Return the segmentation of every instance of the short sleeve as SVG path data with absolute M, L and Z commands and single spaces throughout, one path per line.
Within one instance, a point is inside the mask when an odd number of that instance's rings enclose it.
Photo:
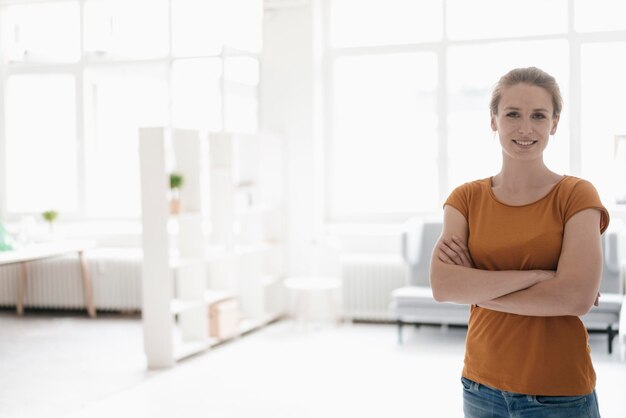
M 586 209 L 597 209 L 601 212 L 600 231 L 602 233 L 607 229 L 610 219 L 608 210 L 603 206 L 598 193 L 594 186 L 590 182 L 580 179 L 574 186 L 569 196 L 565 207 L 564 222 L 565 224 L 574 215 L 579 212 Z
M 449 205 L 453 207 L 459 211 L 468 220 L 469 209 L 469 205 L 470 189 L 468 184 L 466 183 L 454 189 L 445 201 L 443 206 Z

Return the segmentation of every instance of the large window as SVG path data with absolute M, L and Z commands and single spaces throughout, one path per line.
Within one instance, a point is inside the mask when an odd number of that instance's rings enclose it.
M 332 19 L 331 33 L 330 40 L 333 47 L 356 47 L 380 45 L 409 44 L 421 42 L 441 40 L 443 31 L 441 0 L 431 1 L 399 0 L 330 0 Z
M 569 69 L 568 62 L 569 52 L 568 43 L 563 40 L 548 40 L 544 41 L 506 41 L 466 45 L 450 46 L 447 51 L 447 171 L 448 185 L 453 187 L 467 181 L 492 175 L 498 171 L 501 161 L 499 141 L 491 130 L 488 107 L 492 86 L 498 78 L 513 67 L 538 66 L 556 77 L 563 91 L 564 101 L 568 104 Z M 553 170 L 564 173 L 569 171 L 569 137 L 568 132 L 569 106 L 565 106 L 561 118 L 558 134 L 554 136 L 551 144 L 546 151 L 546 161 Z
M 258 126 L 259 54 L 261 50 L 262 0 L 234 0 L 226 2 L 210 2 L 203 0 L 54 0 L 22 3 L 0 0 L 0 92 L 4 105 L 0 107 L 0 151 L 0 178 L 4 183 L 0 189 L 0 211 L 9 219 L 50 209 L 60 210 L 64 218 L 138 218 L 140 210 L 137 128 L 145 126 L 174 126 L 214 131 L 223 130 L 254 132 Z
M 488 106 L 491 89 L 499 77 L 514 67 L 537 66 L 554 75 L 560 85 L 565 104 L 558 129 L 545 154 L 547 164 L 557 172 L 585 176 L 597 185 L 605 204 L 626 203 L 626 127 L 623 116 L 626 112 L 626 85 L 621 79 L 626 70 L 626 5 L 618 0 L 529 0 L 512 8 L 509 3 L 496 0 L 431 0 L 423 2 L 404 0 L 327 0 L 329 136 L 328 211 L 332 220 L 402 220 L 411 214 L 438 211 L 442 202 L 452 189 L 463 182 L 496 174 L 502 161 L 499 141 L 490 128 Z
M 85 123 L 86 142 L 85 157 L 85 182 L 87 186 L 85 193 L 86 213 L 96 217 L 122 217 L 139 212 L 139 180 L 138 141 L 137 132 L 140 127 L 165 125 L 168 120 L 168 74 L 166 64 L 133 64 L 88 68 L 84 71 Z
M 612 202 L 626 205 L 626 138 L 626 83 L 623 78 L 626 73 L 626 42 L 599 42 L 583 45 L 581 57 L 582 65 L 582 90 L 581 99 L 583 116 L 581 121 L 582 141 L 583 175 L 593 181 L 603 195 L 608 197 Z
M 6 175 L 6 192 L 7 210 L 17 212 L 30 212 L 34 207 L 45 208 L 44 204 L 62 211 L 76 211 L 78 202 L 77 177 L 77 154 L 75 84 L 73 77 L 65 74 L 24 74 L 11 77 L 6 84 L 6 155 L 11 157 L 5 159 Z
M 332 199 L 337 210 L 342 212 L 385 213 L 401 210 L 408 211 L 419 205 L 427 205 L 433 210 L 437 200 L 437 140 L 437 115 L 435 111 L 437 78 L 436 56 L 432 53 L 404 53 L 389 55 L 366 55 L 342 57 L 336 61 L 333 77 L 336 83 L 334 91 L 334 116 L 333 123 L 335 136 L 342 139 L 333 145 L 332 173 L 336 173 Z M 415 179 L 429 179 L 420 184 L 420 190 L 415 190 Z M 387 182 L 390 177 L 396 180 L 392 188 Z
M 77 62 L 80 57 L 80 10 L 78 1 L 67 1 L 63 2 L 52 2 L 48 4 L 17 4 L 0 7 L 0 38 L 2 42 L 2 52 L 3 64 L 35 62 L 41 63 L 58 62 Z

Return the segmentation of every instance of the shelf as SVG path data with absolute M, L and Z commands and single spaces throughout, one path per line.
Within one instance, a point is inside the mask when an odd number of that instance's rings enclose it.
M 203 260 L 193 258 L 189 258 L 174 256 L 172 256 L 169 261 L 169 265 L 171 269 L 177 269 L 185 267 L 203 263 Z
M 224 246 L 218 246 L 212 245 L 206 247 L 205 257 L 205 261 L 210 262 L 223 260 L 233 256 L 249 255 L 255 253 L 271 251 L 279 248 L 280 244 L 272 242 L 264 242 L 254 245 L 245 245 L 241 244 L 233 246 L 231 250 Z
M 250 319 L 241 319 L 238 332 L 234 335 L 222 339 L 216 338 L 211 338 L 209 343 L 211 347 L 233 339 L 238 338 L 245 334 L 253 331 L 262 327 L 283 317 L 283 314 L 269 314 L 261 318 L 257 319 L 248 318 Z
M 259 318 L 245 318 L 240 321 L 240 333 L 244 334 L 259 328 L 268 324 L 282 317 L 282 314 L 269 314 Z
M 185 311 L 200 308 L 207 304 L 203 301 L 188 301 L 177 299 L 172 299 L 170 302 L 170 310 L 172 314 L 178 314 Z
M 209 262 L 223 260 L 233 255 L 229 252 L 228 252 L 226 246 L 210 245 L 205 248 L 205 261 Z
M 215 343 L 214 339 L 208 338 L 207 339 L 197 340 L 175 341 L 174 346 L 174 356 L 175 360 L 179 360 L 199 353 L 204 351 L 211 347 Z
M 281 277 L 273 275 L 266 275 L 261 278 L 261 284 L 264 286 L 268 286 L 273 285 L 282 281 Z
M 175 220 L 187 218 L 202 218 L 202 215 L 203 216 L 201 211 L 185 211 L 175 214 L 170 214 L 170 218 L 171 220 Z
M 259 244 L 253 245 L 237 245 L 233 248 L 236 255 L 246 255 L 259 252 L 264 252 L 272 250 L 276 248 L 276 245 L 268 242 L 264 242 Z
M 255 214 L 273 212 L 282 210 L 278 206 L 262 205 L 253 205 L 248 207 L 243 208 L 239 208 L 235 211 L 238 216 L 242 216 Z
M 202 202 L 206 200 L 203 191 L 201 176 L 205 159 L 202 134 L 194 130 L 157 127 L 139 129 L 139 148 L 141 180 L 143 271 L 142 278 L 143 296 L 142 319 L 144 327 L 144 340 L 149 368 L 171 367 L 178 360 L 205 350 L 210 346 L 207 302 L 203 299 L 206 288 L 206 264 L 204 258 L 204 243 Z M 180 191 L 183 212 L 174 214 L 170 213 L 166 198 L 170 192 L 167 180 L 171 168 L 179 172 L 185 177 L 185 185 Z M 163 321 L 169 316 L 172 321 Z M 168 160 L 174 164 L 169 168 Z
M 236 294 L 230 291 L 207 290 L 205 293 L 205 304 L 210 305 L 227 300 L 236 297 Z

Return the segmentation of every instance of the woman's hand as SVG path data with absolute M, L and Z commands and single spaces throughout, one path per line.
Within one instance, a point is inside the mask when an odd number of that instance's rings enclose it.
M 474 264 L 466 244 L 464 241 L 453 235 L 452 238 L 446 238 L 441 241 L 438 248 L 439 250 L 438 259 L 447 264 L 463 266 L 463 267 L 474 268 Z

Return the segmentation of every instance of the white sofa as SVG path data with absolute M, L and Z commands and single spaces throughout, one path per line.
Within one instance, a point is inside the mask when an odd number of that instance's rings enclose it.
M 402 238 L 402 251 L 404 259 L 410 269 L 408 285 L 392 291 L 390 308 L 392 315 L 398 326 L 398 340 L 402 343 L 402 327 L 406 324 L 416 324 L 468 325 L 470 306 L 451 303 L 439 303 L 433 299 L 429 281 L 429 267 L 432 251 L 441 233 L 442 222 L 426 222 L 419 218 L 413 218 L 406 223 Z M 619 327 L 621 314 L 622 324 L 626 318 L 626 297 L 624 293 L 624 276 L 620 245 L 621 237 L 621 228 L 605 232 L 602 237 L 602 243 L 604 260 L 599 307 L 594 306 L 590 312 L 581 318 L 589 332 L 605 332 L 608 336 L 608 352 L 612 353 L 614 337 L 619 334 L 620 349 L 622 356 L 626 358 L 626 326 Z
M 467 325 L 469 318 L 469 306 L 445 302 L 443 303 L 437 302 L 433 299 L 429 281 L 429 268 L 432 251 L 441 233 L 442 227 L 441 221 L 423 221 L 419 218 L 413 218 L 406 223 L 405 230 L 402 235 L 402 254 L 410 269 L 408 285 L 392 291 L 390 308 L 393 316 L 398 326 L 398 341 L 402 343 L 402 329 L 405 324 L 421 325 L 430 324 L 453 325 Z

